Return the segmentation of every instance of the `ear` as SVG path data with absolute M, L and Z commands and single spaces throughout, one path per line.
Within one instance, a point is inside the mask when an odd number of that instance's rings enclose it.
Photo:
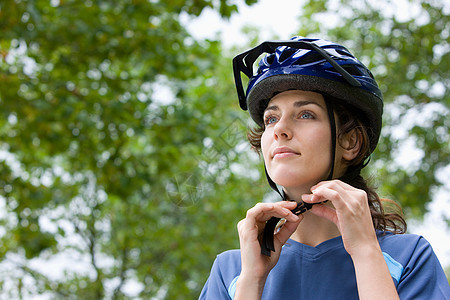
M 352 129 L 352 130 L 341 137 L 340 142 L 343 151 L 342 154 L 342 158 L 349 162 L 356 158 L 360 151 L 361 147 L 361 134 L 358 130 L 354 129 Z

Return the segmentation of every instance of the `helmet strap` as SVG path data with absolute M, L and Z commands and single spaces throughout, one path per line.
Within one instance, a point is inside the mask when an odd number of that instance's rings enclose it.
M 326 97 L 325 96 L 325 101 L 328 115 L 330 123 L 331 135 L 331 163 L 330 172 L 326 180 L 332 180 L 334 171 L 336 146 L 336 126 L 333 108 L 332 101 L 326 99 Z
M 287 200 L 284 191 L 279 192 L 281 191 L 278 188 L 278 187 L 275 182 L 271 179 L 267 171 L 265 164 L 264 163 L 264 167 L 266 178 L 271 188 L 278 193 L 283 200 Z
M 274 242 L 274 233 L 276 226 L 281 219 L 276 217 L 271 217 L 266 223 L 262 237 L 261 244 L 261 254 L 271 257 L 271 251 L 275 251 Z M 286 195 L 282 189 L 281 193 L 276 184 L 270 177 L 268 173 L 265 164 L 264 167 L 266 178 L 271 188 L 278 193 L 283 200 L 287 200 Z

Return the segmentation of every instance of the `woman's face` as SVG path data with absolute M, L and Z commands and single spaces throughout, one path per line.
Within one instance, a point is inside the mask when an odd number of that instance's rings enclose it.
M 261 138 L 261 148 L 268 174 L 275 183 L 285 187 L 305 187 L 309 188 L 320 181 L 326 179 L 330 170 L 331 162 L 331 133 L 328 115 L 325 101 L 322 95 L 318 93 L 294 90 L 281 93 L 273 97 L 269 103 L 264 113 L 265 130 Z

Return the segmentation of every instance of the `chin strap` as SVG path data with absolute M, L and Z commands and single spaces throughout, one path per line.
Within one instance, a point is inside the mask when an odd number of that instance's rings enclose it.
M 274 241 L 274 233 L 276 226 L 281 219 L 276 217 L 271 217 L 266 223 L 263 233 L 261 243 L 261 254 L 271 257 L 271 251 L 275 252 Z M 267 180 L 271 188 L 278 193 L 283 200 L 287 200 L 285 193 L 280 191 L 274 181 L 270 177 L 265 166 L 264 167 Z
M 274 241 L 274 232 L 277 225 L 281 218 L 271 217 L 266 223 L 263 233 L 261 243 L 261 254 L 271 257 L 271 251 L 275 252 Z M 326 180 L 331 180 L 333 177 L 335 159 L 336 139 L 336 128 L 334 114 L 333 110 L 332 101 L 325 100 L 327 109 L 328 116 L 330 121 L 331 135 L 331 165 L 329 174 Z M 295 214 L 299 215 L 303 213 L 312 208 L 313 205 L 319 203 L 309 204 L 311 203 L 306 203 L 301 200 L 299 201 L 287 199 L 287 198 L 284 192 L 280 192 L 276 184 L 270 177 L 268 174 L 266 167 L 265 168 L 265 172 L 267 180 L 271 188 L 278 193 L 283 200 L 288 201 L 297 201 L 297 207 L 291 211 Z M 359 176 L 359 171 L 362 169 L 359 169 L 358 174 Z

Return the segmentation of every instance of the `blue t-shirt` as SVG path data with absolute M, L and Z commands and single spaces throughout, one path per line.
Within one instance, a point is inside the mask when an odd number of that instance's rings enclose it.
M 269 274 L 264 289 L 262 299 L 358 299 L 355 271 L 351 258 L 345 250 L 341 237 L 336 237 L 322 243 L 315 247 L 308 246 L 290 239 L 283 248 L 278 263 Z M 378 240 L 395 285 L 401 299 L 450 299 L 450 287 L 442 268 L 429 243 L 421 236 L 409 234 L 396 235 L 388 233 L 377 232 Z M 237 281 L 241 268 L 240 254 L 239 250 L 231 250 L 218 255 L 214 263 L 209 277 L 202 291 L 199 299 L 233 299 Z

